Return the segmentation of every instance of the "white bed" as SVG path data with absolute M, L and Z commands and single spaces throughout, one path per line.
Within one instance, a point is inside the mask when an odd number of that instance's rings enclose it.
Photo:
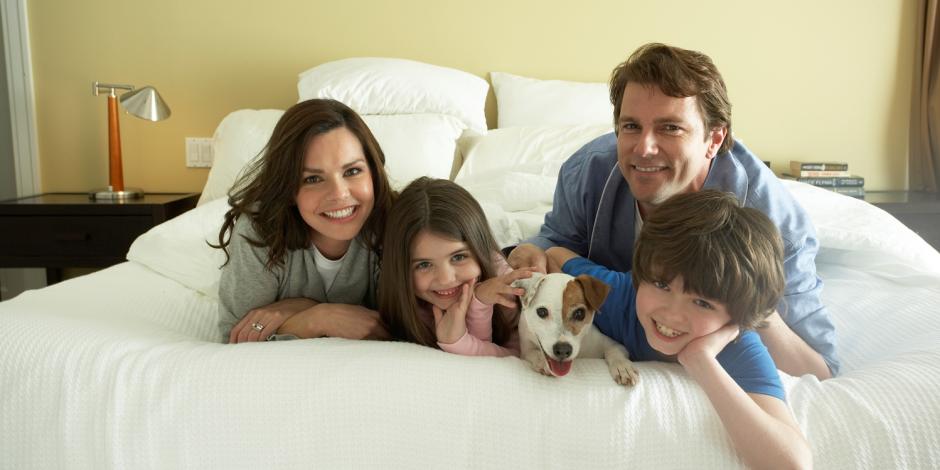
M 327 339 L 224 346 L 216 328 L 219 252 L 204 244 L 215 236 L 226 204 L 220 197 L 281 112 L 245 110 L 227 116 L 216 132 L 216 161 L 199 207 L 142 235 L 131 248 L 126 263 L 22 295 L 0 304 L 0 468 L 616 468 L 736 468 L 742 466 L 706 397 L 677 364 L 638 363 L 642 380 L 632 389 L 614 384 L 601 360 L 579 360 L 566 378 L 552 379 L 532 372 L 518 358 L 469 358 L 408 344 Z M 817 468 L 939 468 L 940 450 L 940 254 L 888 214 L 863 202 L 795 182 L 787 186 L 813 217 L 822 247 L 816 263 L 826 286 L 823 294 L 839 333 L 843 374 L 828 381 L 782 375 L 790 406 L 811 445 Z M 420 64 L 355 61 L 301 75 L 301 97 L 331 96 L 348 101 L 367 117 L 389 157 L 392 176 L 401 182 L 423 171 L 447 177 L 453 160 L 463 164 L 455 179 L 481 199 L 499 241 L 506 245 L 534 232 L 550 203 L 555 174 L 562 159 L 582 143 L 606 130 L 604 123 L 538 122 L 546 114 L 502 109 L 524 94 L 496 86 L 499 110 L 518 122 L 488 132 L 479 127 L 486 87 L 461 72 L 440 69 L 437 81 L 416 84 L 431 90 L 413 103 L 388 91 L 409 82 L 357 80 L 366 89 L 344 90 L 345 72 L 380 78 L 406 76 Z M 549 93 L 597 94 L 597 88 L 567 83 L 534 83 Z M 421 144 L 433 166 L 400 149 L 426 137 Z M 369 108 L 369 90 L 383 90 L 383 106 Z

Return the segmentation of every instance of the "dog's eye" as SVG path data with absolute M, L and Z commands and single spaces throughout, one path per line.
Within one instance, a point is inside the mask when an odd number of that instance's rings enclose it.
M 578 321 L 583 321 L 585 318 L 585 311 L 583 308 L 579 308 L 573 311 L 571 316 L 573 320 Z
M 547 317 L 549 313 L 547 309 L 543 307 L 540 307 L 536 309 L 536 311 L 537 315 L 541 318 L 545 318 Z

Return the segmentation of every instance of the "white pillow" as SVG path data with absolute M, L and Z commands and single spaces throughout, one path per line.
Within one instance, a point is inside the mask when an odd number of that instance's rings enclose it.
M 418 176 L 428 176 L 447 179 L 451 174 L 456 152 L 456 141 L 465 128 L 463 122 L 451 116 L 434 114 L 411 114 L 407 115 L 370 115 L 362 116 L 379 143 L 386 157 L 386 171 L 393 186 L 399 189 Z M 238 110 L 226 116 L 217 128 L 213 139 L 214 161 L 198 204 L 200 205 L 218 198 L 224 198 L 244 167 L 260 155 L 283 111 L 279 110 Z
M 210 247 L 207 242 L 218 243 L 218 237 L 224 215 L 229 208 L 226 199 L 216 199 L 154 227 L 136 239 L 131 246 L 127 255 L 128 260 L 137 262 L 186 286 L 213 298 L 217 298 L 220 275 L 220 266 L 226 261 L 222 250 Z
M 483 78 L 458 70 L 409 60 L 386 58 L 352 58 L 325 63 L 300 74 L 298 84 L 299 101 L 315 98 L 331 98 L 341 101 L 363 115 L 378 114 L 444 114 L 456 117 L 465 123 L 467 127 L 483 133 L 487 128 L 484 111 L 485 101 L 489 85 Z
M 490 72 L 497 104 L 498 118 L 498 129 L 517 126 L 603 124 L 610 126 L 613 121 L 613 106 L 610 102 L 608 84 L 599 82 L 593 83 L 556 80 L 541 80 L 523 77 L 501 72 Z
M 464 183 L 482 179 L 489 179 L 508 171 L 545 176 L 556 178 L 561 164 L 585 144 L 602 135 L 612 132 L 612 126 L 608 123 L 598 125 L 510 127 L 492 130 L 482 135 L 467 135 L 458 139 L 458 147 L 463 163 L 455 178 L 456 183 Z
M 826 263 L 863 268 L 878 266 L 877 271 L 886 276 L 899 274 L 912 275 L 922 272 L 940 275 L 940 253 L 909 228 L 885 211 L 866 202 L 807 184 L 791 180 L 782 180 L 783 184 L 805 209 L 813 221 L 821 249 L 816 258 L 817 264 Z M 892 268 L 901 269 L 901 273 L 891 272 Z
M 378 141 L 385 155 L 385 169 L 393 188 L 400 189 L 417 177 L 426 176 L 445 179 L 450 176 L 456 152 L 456 143 L 465 128 L 464 123 L 458 119 L 451 116 L 436 114 L 405 114 L 403 115 L 367 115 L 362 117 Z
M 260 155 L 272 133 L 275 125 L 284 111 L 280 110 L 252 110 L 246 109 L 232 112 L 223 119 L 216 129 L 213 138 L 213 164 L 199 200 L 198 205 L 226 196 L 229 189 L 236 180 L 242 169 L 252 160 Z

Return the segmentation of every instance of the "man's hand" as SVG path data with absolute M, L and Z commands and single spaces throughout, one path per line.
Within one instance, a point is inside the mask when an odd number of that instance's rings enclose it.
M 535 268 L 529 267 L 517 269 L 497 277 L 491 278 L 476 285 L 474 293 L 478 300 L 487 305 L 491 305 L 498 304 L 511 309 L 516 308 L 516 296 L 524 295 L 524 289 L 511 287 L 511 283 L 519 279 L 530 278 Z
M 730 323 L 709 334 L 702 336 L 691 341 L 678 353 L 677 359 L 679 363 L 686 367 L 697 361 L 714 359 L 725 347 L 739 335 L 740 331 L 738 326 Z
M 788 374 L 797 377 L 808 373 L 814 375 L 820 380 L 831 378 L 831 373 L 825 361 L 819 353 L 814 350 L 794 332 L 790 328 L 782 319 L 778 312 L 774 311 L 766 320 L 767 325 L 756 330 L 767 348 L 777 367 Z
M 547 260 L 544 251 L 536 245 L 528 243 L 524 243 L 517 246 L 508 256 L 507 261 L 513 269 L 519 269 L 525 267 L 531 267 L 534 271 L 542 273 L 547 273 Z
M 578 254 L 566 248 L 556 246 L 548 249 L 545 253 L 547 261 L 548 272 L 554 273 L 558 272 L 562 272 L 562 266 L 569 260 L 579 256 Z
M 467 331 L 466 322 L 466 318 L 472 296 L 472 290 L 474 282 L 461 285 L 461 293 L 457 302 L 444 312 L 435 305 L 432 305 L 432 311 L 436 327 L 437 342 L 445 344 L 452 344 L 457 342 Z
M 317 305 L 316 301 L 305 298 L 290 298 L 280 300 L 269 305 L 250 310 L 231 330 L 228 343 L 236 343 L 266 340 L 270 335 L 275 334 L 284 322 L 292 316 L 304 310 Z

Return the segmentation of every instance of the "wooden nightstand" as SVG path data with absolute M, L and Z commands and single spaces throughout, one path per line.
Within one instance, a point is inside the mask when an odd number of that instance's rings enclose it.
M 146 194 L 143 198 L 127 201 L 91 201 L 86 193 L 49 193 L 41 195 L 4 201 L 0 201 L 0 267 L 10 268 L 46 267 L 48 284 L 60 281 L 63 267 L 100 268 L 123 262 L 131 244 L 141 233 L 196 206 L 199 194 Z
M 888 212 L 919 235 L 940 252 L 940 194 L 934 193 L 911 191 L 867 191 L 864 200 Z

